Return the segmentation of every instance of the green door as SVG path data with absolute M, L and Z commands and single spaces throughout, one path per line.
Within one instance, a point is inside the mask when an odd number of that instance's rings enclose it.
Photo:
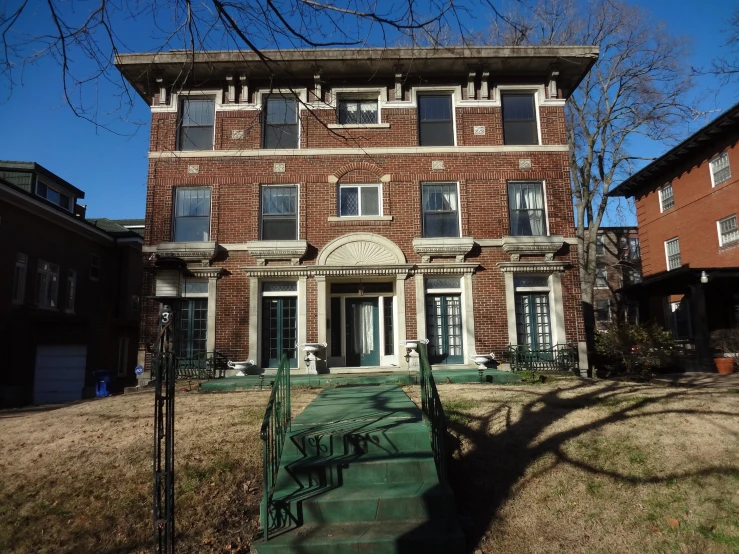
M 428 347 L 430 363 L 460 364 L 464 362 L 462 343 L 462 333 L 461 300 L 460 295 L 434 295 L 426 295 L 427 337 L 429 341 Z
M 380 366 L 379 319 L 378 298 L 348 298 L 346 302 L 346 365 L 350 367 L 355 366 Z
M 297 334 L 297 297 L 263 297 L 262 302 L 262 367 L 279 367 L 280 359 L 283 353 L 287 351 L 291 367 L 297 367 L 297 352 L 296 348 Z

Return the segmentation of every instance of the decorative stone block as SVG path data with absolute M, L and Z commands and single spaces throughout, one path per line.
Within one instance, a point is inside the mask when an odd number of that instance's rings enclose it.
M 273 172 L 276 173 L 284 173 L 286 170 L 286 164 L 284 163 L 274 163 L 273 168 Z
M 486 134 L 486 130 L 485 126 L 474 126 L 473 129 L 474 135 L 484 135 Z
M 431 169 L 434 170 L 444 170 L 445 168 L 445 164 L 443 160 L 432 160 L 432 165 Z
M 531 159 L 519 159 L 519 169 L 522 170 L 531 170 L 532 168 L 532 163 Z
M 188 165 L 188 174 L 199 174 L 199 165 Z
M 240 140 L 244 138 L 244 130 L 242 129 L 236 130 L 238 129 L 234 129 L 231 133 L 231 138 L 234 140 Z

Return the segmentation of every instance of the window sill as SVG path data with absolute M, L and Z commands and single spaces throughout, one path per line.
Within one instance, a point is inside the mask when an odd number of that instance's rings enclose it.
M 543 255 L 546 261 L 553 261 L 553 257 L 565 244 L 564 237 L 557 235 L 550 236 L 542 235 L 534 236 L 504 236 L 502 239 L 502 249 L 511 256 L 511 261 L 520 261 L 520 255 Z
M 297 264 L 307 251 L 308 244 L 306 240 L 260 240 L 246 242 L 247 253 L 257 259 L 258 265 L 264 265 L 266 260 L 290 260 L 293 264 Z
M 377 123 L 375 124 L 327 124 L 328 129 L 390 129 L 390 123 Z
M 470 237 L 425 237 L 423 238 L 415 238 L 413 241 L 413 247 L 415 252 L 422 257 L 423 262 L 430 262 L 432 257 L 455 257 L 456 261 L 463 262 L 465 257 L 472 249 L 474 245 L 474 240 Z
M 389 215 L 387 216 L 328 216 L 328 222 L 349 222 L 360 221 L 364 222 L 383 221 L 392 221 L 394 217 Z
M 722 244 L 719 248 L 719 251 L 731 249 L 736 247 L 739 246 L 739 240 L 736 240 Z
M 143 251 L 146 253 L 153 253 L 157 254 L 161 257 L 172 258 L 179 258 L 186 261 L 193 261 L 212 260 L 216 255 L 218 251 L 218 246 L 216 242 L 212 241 L 204 241 L 200 242 L 176 242 L 160 243 L 153 247 L 145 247 Z

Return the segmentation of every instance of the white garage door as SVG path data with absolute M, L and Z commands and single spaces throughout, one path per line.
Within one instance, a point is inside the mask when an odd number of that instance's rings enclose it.
M 85 379 L 86 357 L 86 345 L 46 345 L 37 347 L 36 365 L 34 387 L 34 404 L 58 403 L 81 399 Z

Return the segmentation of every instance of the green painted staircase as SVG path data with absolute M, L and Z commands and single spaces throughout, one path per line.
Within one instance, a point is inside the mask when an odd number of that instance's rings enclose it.
M 420 553 L 459 554 L 465 552 L 465 539 L 456 522 L 456 513 L 452 491 L 438 479 L 428 427 L 416 405 L 396 386 L 379 385 L 326 389 L 295 419 L 286 440 L 273 499 L 281 520 L 280 527 L 271 529 L 269 541 L 259 540 L 252 545 L 252 552 L 260 554 L 333 554 L 359 552 L 370 554 Z

